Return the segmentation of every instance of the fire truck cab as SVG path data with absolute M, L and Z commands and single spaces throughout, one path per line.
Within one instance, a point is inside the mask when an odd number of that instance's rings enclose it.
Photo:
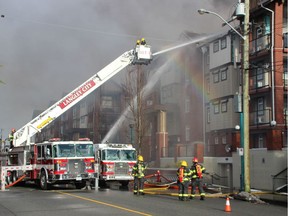
M 136 157 L 137 153 L 135 148 L 130 144 L 124 144 L 108 143 L 104 144 L 94 144 L 96 160 L 96 162 L 99 167 L 99 180 L 101 185 L 106 184 L 107 181 L 116 181 L 120 182 L 123 186 L 127 186 L 132 179 L 133 181 L 132 170 L 133 167 L 136 163 Z

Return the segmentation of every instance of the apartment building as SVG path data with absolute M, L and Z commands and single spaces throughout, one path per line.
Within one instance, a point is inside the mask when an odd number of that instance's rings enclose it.
M 251 188 L 271 190 L 288 182 L 283 177 L 287 176 L 287 40 L 287 5 L 287 1 L 250 1 L 249 62 L 249 101 L 250 165 Z M 240 161 L 242 153 L 240 148 L 241 135 L 236 126 L 240 125 L 240 115 L 235 108 L 242 88 L 241 49 L 241 40 L 233 30 L 224 35 L 202 46 L 200 51 L 203 55 L 205 82 L 208 99 L 205 104 L 206 109 L 205 122 L 205 166 L 216 172 L 223 179 L 221 183 L 236 188 L 240 188 L 241 163 Z

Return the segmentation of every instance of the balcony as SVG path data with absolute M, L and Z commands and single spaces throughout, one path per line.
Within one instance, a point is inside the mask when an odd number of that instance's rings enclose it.
M 254 55 L 262 51 L 266 50 L 270 48 L 270 35 L 266 35 L 262 36 L 256 39 L 250 41 L 249 47 L 249 51 L 250 55 Z
M 272 109 L 268 108 L 267 109 L 255 111 L 256 112 L 250 112 L 250 120 L 249 124 L 252 126 L 262 125 L 265 124 L 269 124 L 271 120 L 271 110 Z
M 270 77 L 269 72 L 262 72 L 264 73 L 259 73 L 255 75 L 250 77 L 249 82 L 249 89 L 252 90 L 256 90 L 256 91 L 261 88 L 270 87 L 271 85 L 271 81 Z

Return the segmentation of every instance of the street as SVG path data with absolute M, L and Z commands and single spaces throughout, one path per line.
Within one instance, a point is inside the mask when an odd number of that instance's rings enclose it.
M 200 201 L 198 197 L 193 200 L 184 202 L 178 200 L 177 196 L 158 195 L 155 188 L 151 194 L 152 189 L 146 189 L 147 193 L 143 196 L 139 196 L 133 195 L 131 191 L 127 188 L 121 189 L 117 188 L 113 189 L 107 188 L 96 191 L 92 190 L 78 190 L 71 188 L 55 188 L 49 191 L 44 191 L 32 185 L 22 187 L 13 187 L 6 191 L 0 192 L 0 216 L 40 216 L 38 215 L 47 216 L 60 216 L 67 215 L 71 216 L 100 215 L 162 215 L 169 216 L 195 214 L 204 216 L 209 215 L 217 216 L 230 214 L 235 216 L 252 215 L 270 216 L 273 215 L 282 216 L 287 215 L 287 207 L 265 204 L 255 204 L 244 201 L 230 199 L 231 212 L 224 212 L 226 200 L 223 198 L 215 197 L 213 198 L 207 197 L 205 201 Z

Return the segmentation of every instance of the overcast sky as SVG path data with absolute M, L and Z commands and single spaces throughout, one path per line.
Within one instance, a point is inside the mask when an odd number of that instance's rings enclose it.
M 137 39 L 144 37 L 153 48 L 154 53 L 171 44 L 175 44 L 184 30 L 199 33 L 213 33 L 223 30 L 220 19 L 212 15 L 199 15 L 196 9 L 203 8 L 216 12 L 228 20 L 231 16 L 238 0 L 94 0 L 0 0 L 0 14 L 6 17 L 0 19 L 0 80 L 5 83 L 0 83 L 0 127 L 3 131 L 3 138 L 7 137 L 12 127 L 19 129 L 32 119 L 33 110 L 46 110 L 51 100 L 59 100 L 64 92 L 70 92 L 123 53 L 132 49 Z

